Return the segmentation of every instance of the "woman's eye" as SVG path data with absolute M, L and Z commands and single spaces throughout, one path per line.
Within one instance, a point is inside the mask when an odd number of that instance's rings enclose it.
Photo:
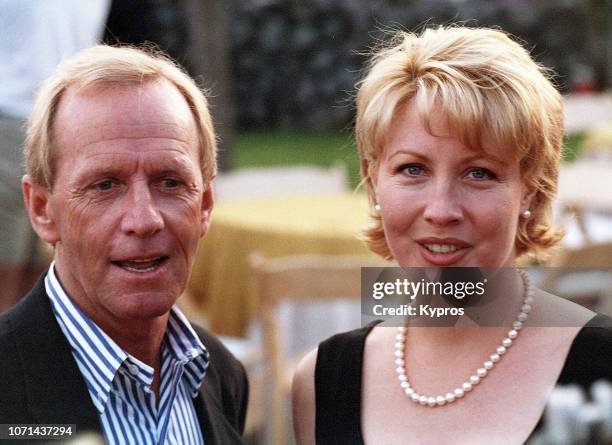
M 423 172 L 423 167 L 422 167 L 418 165 L 407 165 L 402 167 L 402 170 L 406 173 L 411 176 L 418 176 L 422 174 Z
M 495 175 L 494 173 L 484 168 L 474 168 L 469 170 L 468 174 L 472 179 L 481 180 L 492 179 L 496 176 Z

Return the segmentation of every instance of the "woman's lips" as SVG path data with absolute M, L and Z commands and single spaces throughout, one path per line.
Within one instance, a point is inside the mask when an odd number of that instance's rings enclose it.
M 433 243 L 427 242 L 429 243 L 418 243 L 421 256 L 429 263 L 435 266 L 449 266 L 461 260 L 467 253 L 470 247 L 468 246 L 458 246 L 457 244 Z

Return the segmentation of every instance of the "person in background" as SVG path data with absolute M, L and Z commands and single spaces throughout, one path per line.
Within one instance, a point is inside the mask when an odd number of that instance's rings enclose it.
M 498 278 L 495 298 L 482 311 L 509 319 L 507 324 L 479 326 L 464 316 L 449 326 L 419 326 L 404 318 L 398 327 L 384 327 L 376 323 L 330 338 L 303 359 L 295 375 L 293 389 L 295 431 L 298 444 L 419 444 L 442 443 L 465 444 L 523 444 L 538 425 L 549 394 L 556 384 L 576 383 L 586 388 L 599 379 L 612 379 L 612 320 L 531 286 L 528 274 L 515 268 L 520 255 L 544 251 L 558 242 L 562 235 L 551 226 L 551 202 L 554 196 L 563 137 L 562 100 L 543 67 L 534 62 L 524 48 L 500 30 L 450 26 L 425 29 L 420 35 L 400 31 L 389 45 L 376 52 L 358 90 L 356 131 L 362 174 L 369 195 L 374 225 L 366 233 L 370 248 L 382 257 L 395 260 L 402 268 L 439 268 L 442 274 L 453 268 L 487 268 Z M 469 300 L 461 308 L 472 310 Z
M 80 50 L 98 43 L 103 36 L 104 26 L 110 7 L 110 0 L 64 0 L 58 1 L 36 0 L 0 0 L 0 61 L 0 162 L 0 284 L 0 313 L 12 306 L 33 283 L 42 270 L 44 262 L 37 251 L 37 239 L 29 224 L 27 214 L 23 205 L 20 182 L 23 171 L 21 164 L 25 127 L 25 122 L 31 111 L 35 96 L 43 80 L 50 76 L 58 63 Z
M 94 431 L 101 433 L 108 444 L 241 444 L 248 398 L 248 383 L 243 367 L 213 335 L 189 323 L 175 303 L 184 290 L 192 268 L 200 238 L 208 232 L 213 206 L 212 183 L 216 173 L 216 139 L 206 98 L 188 75 L 162 54 L 124 47 L 97 46 L 84 50 L 60 66 L 41 88 L 28 123 L 23 191 L 32 226 L 40 238 L 54 247 L 53 262 L 31 291 L 0 319 L 0 424 L 75 424 L 77 432 Z

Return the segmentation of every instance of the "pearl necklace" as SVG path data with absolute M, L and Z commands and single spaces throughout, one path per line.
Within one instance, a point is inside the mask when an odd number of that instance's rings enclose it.
M 431 407 L 442 406 L 453 402 L 463 397 L 485 378 L 511 346 L 518 336 L 519 332 L 528 316 L 533 300 L 533 290 L 527 273 L 522 270 L 516 269 L 524 282 L 525 294 L 521 309 L 516 319 L 512 325 L 512 329 L 508 331 L 507 336 L 503 338 L 500 345 L 496 350 L 470 378 L 459 387 L 450 392 L 445 395 L 433 396 L 421 395 L 414 390 L 409 382 L 406 374 L 405 361 L 405 347 L 407 330 L 405 326 L 399 327 L 395 345 L 395 361 L 396 369 L 402 390 L 409 399 L 418 404 Z

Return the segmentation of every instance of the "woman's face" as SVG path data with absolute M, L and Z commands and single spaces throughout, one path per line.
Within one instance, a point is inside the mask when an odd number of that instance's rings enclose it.
M 532 195 L 521 179 L 518 161 L 511 160 L 502 147 L 485 144 L 486 153 L 469 149 L 458 139 L 451 137 L 443 116 L 435 115 L 431 121 L 432 133 L 443 137 L 433 136 L 426 131 L 411 100 L 399 109 L 392 123 L 380 162 L 373 181 L 388 246 L 398 263 L 404 267 L 427 267 L 436 266 L 509 267 L 515 264 L 515 238 L 521 212 L 527 209 Z

